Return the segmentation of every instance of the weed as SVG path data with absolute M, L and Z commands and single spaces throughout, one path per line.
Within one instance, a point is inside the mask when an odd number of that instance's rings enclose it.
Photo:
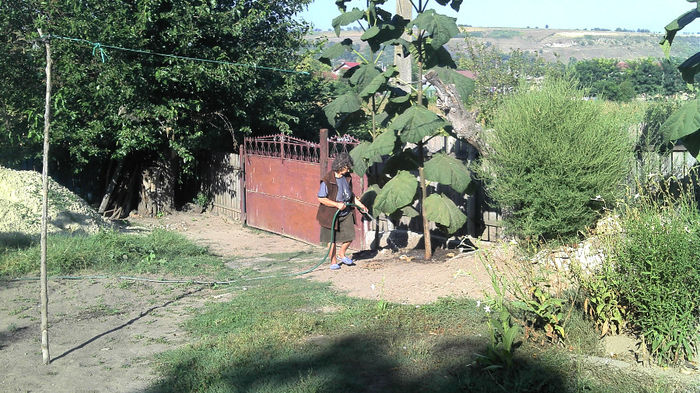
M 607 252 L 610 257 L 611 271 L 605 273 L 612 279 L 604 281 L 610 291 L 617 291 L 621 302 L 626 308 L 630 325 L 646 343 L 650 354 L 661 364 L 677 364 L 687 359 L 694 359 L 699 352 L 700 310 L 700 267 L 697 262 L 700 255 L 700 212 L 697 208 L 694 179 L 688 185 L 673 179 L 662 183 L 643 185 L 636 197 L 620 205 L 620 225 L 625 236 L 613 235 L 606 239 Z

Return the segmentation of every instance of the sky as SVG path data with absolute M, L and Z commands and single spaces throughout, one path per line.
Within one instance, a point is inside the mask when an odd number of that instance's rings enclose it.
M 694 8 L 697 4 L 682 0 L 464 0 L 459 13 L 446 6 L 441 6 L 433 0 L 429 5 L 434 5 L 439 12 L 457 18 L 457 24 L 479 27 L 536 27 L 543 28 L 547 25 L 553 29 L 581 29 L 604 28 L 613 30 L 619 28 L 632 30 L 647 29 L 653 32 L 664 32 L 664 26 L 684 13 Z M 315 28 L 326 30 L 332 29 L 330 21 L 340 13 L 333 0 L 314 0 L 309 6 L 307 11 L 300 14 L 300 18 L 312 22 Z M 682 32 L 700 32 L 700 18 L 682 30 Z M 348 3 L 348 11 L 354 7 L 365 9 L 366 0 L 354 0 Z M 382 7 L 388 11 L 395 12 L 395 0 L 390 0 Z

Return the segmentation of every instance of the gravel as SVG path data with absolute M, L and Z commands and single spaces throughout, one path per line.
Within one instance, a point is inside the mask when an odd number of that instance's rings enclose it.
M 20 171 L 10 169 L 0 166 L 0 233 L 32 235 L 40 235 L 41 227 L 42 195 L 42 179 L 40 173 L 33 171 Z M 49 180 L 48 233 L 95 233 L 109 225 L 104 219 L 81 198 L 53 180 Z

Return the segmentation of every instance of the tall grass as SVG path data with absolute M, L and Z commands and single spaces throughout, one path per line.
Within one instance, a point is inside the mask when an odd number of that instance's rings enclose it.
M 700 243 L 700 214 L 693 184 L 687 185 L 673 181 L 662 184 L 660 188 L 650 190 L 648 185 L 641 194 L 637 194 L 620 209 L 620 225 L 623 236 L 608 240 L 609 253 L 613 256 L 610 263 L 615 267 L 607 284 L 615 287 L 628 309 L 631 324 L 647 345 L 651 354 L 660 364 L 676 364 L 686 359 L 697 359 L 700 342 Z

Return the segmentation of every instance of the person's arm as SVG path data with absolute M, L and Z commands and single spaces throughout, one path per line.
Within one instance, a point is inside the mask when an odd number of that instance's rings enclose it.
M 354 204 L 359 207 L 362 211 L 366 211 L 368 210 L 367 208 L 356 195 L 354 198 Z
M 344 203 L 333 200 L 328 198 L 328 190 L 325 182 L 321 182 L 318 194 L 317 193 L 318 202 L 326 206 L 335 208 L 339 210 L 344 210 L 346 206 Z
M 326 197 L 318 197 L 318 201 L 322 204 L 326 206 L 337 208 L 339 210 L 344 210 L 346 207 L 345 203 L 334 201 Z

